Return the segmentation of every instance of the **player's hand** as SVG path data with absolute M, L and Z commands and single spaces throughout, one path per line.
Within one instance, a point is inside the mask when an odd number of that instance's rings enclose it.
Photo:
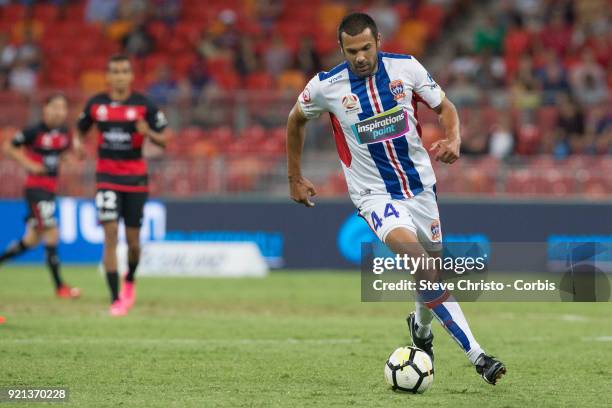
M 147 136 L 148 136 L 151 129 L 146 121 L 142 119 L 139 119 L 136 123 L 136 131 L 146 137 Z
M 296 178 L 289 177 L 290 191 L 290 196 L 295 202 L 303 204 L 307 207 L 313 207 L 315 204 L 309 199 L 317 194 L 313 184 L 309 180 L 305 178 L 300 176 Z
M 460 138 L 455 138 L 451 139 L 445 139 L 439 140 L 433 143 L 429 151 L 436 151 L 435 156 L 435 161 L 440 161 L 444 163 L 451 164 L 455 162 L 460 156 Z
M 34 162 L 26 162 L 25 165 L 26 170 L 31 174 L 36 175 L 42 175 L 46 173 L 47 171 L 44 165 Z

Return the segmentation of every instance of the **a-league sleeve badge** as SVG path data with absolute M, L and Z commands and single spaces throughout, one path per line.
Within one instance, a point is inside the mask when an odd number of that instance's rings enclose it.
M 404 89 L 404 85 L 402 81 L 400 80 L 394 80 L 389 83 L 389 86 L 390 90 L 394 97 L 394 100 L 398 100 L 404 98 L 406 95 Z
M 439 220 L 434 220 L 431 224 L 431 239 L 434 243 L 441 240 L 441 229 Z

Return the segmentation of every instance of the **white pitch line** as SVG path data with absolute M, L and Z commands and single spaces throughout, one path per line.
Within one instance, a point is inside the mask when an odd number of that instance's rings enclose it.
M 93 344 L 124 344 L 129 343 L 145 345 L 199 346 L 222 345 L 280 345 L 284 344 L 299 345 L 303 344 L 308 345 L 322 345 L 349 344 L 360 343 L 361 339 L 336 338 L 338 339 L 296 339 L 292 338 L 280 339 L 198 339 L 176 338 L 123 338 L 119 337 L 115 338 L 84 338 L 77 337 L 73 338 L 42 338 L 20 339 L 2 339 L 3 343 L 9 342 L 17 344 L 59 343 L 66 344 L 82 343 Z
M 582 339 L 585 341 L 591 341 L 608 342 L 612 342 L 612 336 L 601 336 L 597 337 L 586 337 Z
M 590 320 L 588 317 L 581 315 L 569 314 L 565 314 L 560 316 L 560 319 L 565 321 L 572 322 L 586 322 Z

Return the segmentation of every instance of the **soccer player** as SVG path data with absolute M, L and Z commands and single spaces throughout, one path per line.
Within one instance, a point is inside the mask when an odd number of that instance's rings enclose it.
M 51 274 L 55 288 L 56 295 L 61 298 L 79 298 L 80 290 L 64 283 L 60 271 L 60 262 L 57 251 L 58 239 L 57 222 L 55 216 L 55 196 L 57 188 L 57 180 L 59 167 L 62 156 L 69 148 L 71 144 L 70 136 L 65 124 L 68 113 L 68 104 L 66 98 L 61 94 L 53 94 L 44 101 L 42 121 L 34 126 L 24 129 L 16 134 L 12 140 L 7 140 L 3 148 L 7 155 L 18 162 L 28 173 L 25 185 L 25 199 L 29 210 L 26 220 L 26 231 L 21 239 L 11 244 L 0 256 L 0 263 L 17 256 L 39 244 L 42 239 L 45 243 L 46 262 Z
M 104 231 L 104 245 L 103 262 L 111 297 L 110 315 L 115 316 L 126 315 L 135 302 L 135 272 L 139 263 L 140 251 L 139 235 L 143 217 L 144 206 L 148 196 L 148 186 L 147 165 L 142 154 L 143 144 L 147 139 L 158 146 L 164 147 L 166 143 L 165 129 L 167 125 L 165 115 L 148 98 L 130 89 L 134 76 L 130 61 L 125 55 L 117 55 L 110 58 L 107 65 L 107 81 L 110 88 L 109 92 L 95 95 L 87 103 L 78 120 L 75 148 L 82 152 L 81 140 L 95 123 L 98 130 L 98 154 L 96 170 L 96 193 L 95 200 L 99 219 Z M 124 219 L 128 249 L 128 267 L 120 294 L 116 251 L 118 236 L 118 222 L 120 218 Z
M 442 248 L 442 236 L 435 191 L 435 177 L 428 153 L 421 143 L 416 103 L 421 102 L 437 113 L 446 136 L 432 145 L 436 160 L 452 165 L 459 157 L 460 144 L 459 119 L 455 107 L 426 70 L 414 57 L 381 52 L 378 29 L 372 18 L 366 14 L 354 13 L 343 18 L 338 30 L 338 39 L 345 61 L 328 72 L 321 72 L 310 80 L 289 115 L 287 129 L 288 171 L 291 199 L 308 207 L 315 206 L 310 197 L 316 195 L 315 186 L 301 174 L 301 157 L 307 120 L 329 112 L 337 149 L 352 200 L 359 212 L 379 238 L 395 253 L 415 257 L 425 254 L 432 257 L 440 257 Z M 485 381 L 493 385 L 507 371 L 503 363 L 486 354 L 476 341 L 458 303 L 446 290 L 419 291 L 415 312 L 407 318 L 414 345 L 426 351 L 433 358 L 431 324 L 434 315 L 462 349 Z M 417 281 L 437 282 L 439 273 L 434 269 L 422 268 L 415 273 Z

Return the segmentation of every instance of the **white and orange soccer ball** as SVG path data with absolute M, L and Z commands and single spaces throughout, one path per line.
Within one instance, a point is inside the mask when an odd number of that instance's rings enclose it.
M 385 365 L 384 374 L 386 382 L 395 390 L 416 393 L 423 393 L 433 385 L 434 371 L 432 362 L 430 358 L 425 352 L 418 348 L 410 346 L 397 348 L 389 357 Z

